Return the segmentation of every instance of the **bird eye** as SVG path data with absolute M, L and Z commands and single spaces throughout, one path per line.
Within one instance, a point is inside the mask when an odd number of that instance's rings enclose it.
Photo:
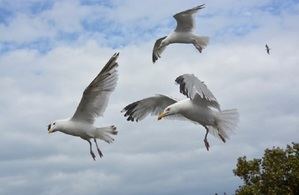
M 57 123 L 55 122 L 52 124 L 55 125 Z
M 167 108 L 166 110 L 167 112 L 170 111 L 170 108 Z

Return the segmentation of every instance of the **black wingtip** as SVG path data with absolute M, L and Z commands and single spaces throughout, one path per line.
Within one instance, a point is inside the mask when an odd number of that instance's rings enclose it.
M 204 9 L 205 8 L 205 4 L 200 4 L 202 5 L 197 6 L 194 8 L 192 9 L 197 10 Z
M 202 4 L 198 6 L 201 10 L 202 9 L 205 8 L 205 4 Z
M 115 52 L 111 58 L 111 60 L 115 61 L 114 62 L 118 59 L 119 55 L 119 52 L 116 52 L 116 54 Z
M 157 60 L 158 58 L 153 54 L 152 59 L 153 65 Z
M 179 86 L 180 93 L 181 93 L 187 96 L 188 98 L 188 91 L 185 87 L 186 84 L 185 84 L 183 75 L 182 75 L 178 77 L 177 77 L 175 81 L 180 87 Z
M 134 102 L 126 106 L 121 112 L 125 112 L 124 117 L 127 117 L 127 121 L 132 121 L 133 123 L 135 119 L 132 115 L 135 111 L 136 106 L 138 105 L 138 101 L 136 102 Z M 136 122 L 138 121 L 137 119 Z

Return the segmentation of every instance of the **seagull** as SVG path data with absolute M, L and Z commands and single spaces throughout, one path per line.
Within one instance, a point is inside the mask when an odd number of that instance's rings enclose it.
M 265 45 L 267 54 L 271 55 L 270 54 L 270 49 L 268 45 L 267 44 Z
M 201 125 L 205 128 L 206 132 L 204 139 L 205 147 L 209 151 L 210 144 L 207 139 L 208 132 L 219 138 L 225 143 L 229 133 L 236 127 L 239 119 L 239 115 L 237 109 L 225 110 L 222 111 L 218 102 L 212 93 L 202 81 L 192 74 L 184 74 L 176 78 L 175 82 L 179 85 L 180 91 L 183 95 L 187 96 L 187 99 L 178 101 L 167 96 L 161 94 L 146 98 L 132 103 L 126 106 L 122 111 L 129 122 L 130 121 L 135 121 L 137 122 L 143 119 L 151 113 L 153 115 L 158 115 L 158 120 L 164 118 L 168 118 L 188 120 Z
M 92 144 L 90 140 L 92 139 L 95 143 L 98 153 L 101 159 L 103 155 L 97 144 L 97 139 L 101 139 L 108 143 L 112 143 L 114 140 L 111 135 L 117 135 L 116 127 L 114 125 L 106 127 L 96 127 L 93 125 L 95 120 L 97 116 L 102 116 L 108 104 L 109 97 L 114 89 L 115 89 L 118 77 L 117 72 L 118 63 L 116 61 L 120 53 L 115 53 L 101 71 L 88 86 L 85 90 L 83 94 L 82 98 L 73 116 L 67 119 L 57 120 L 53 122 L 48 125 L 48 133 L 52 133 L 58 131 L 70 135 L 79 137 L 88 142 L 90 147 L 90 153 L 94 161 L 95 159 L 95 155 L 92 150 Z
M 157 40 L 156 41 L 153 48 L 152 59 L 153 63 L 154 63 L 160 58 L 162 53 L 165 49 L 167 45 L 174 43 L 178 43 L 193 44 L 197 50 L 201 53 L 202 49 L 206 47 L 209 41 L 209 37 L 203 36 L 199 36 L 194 34 L 195 26 L 195 14 L 198 10 L 203 9 L 205 4 L 203 4 L 190 9 L 186 10 L 176 14 L 173 17 L 176 19 L 177 25 L 175 30 L 167 36 L 162 37 Z

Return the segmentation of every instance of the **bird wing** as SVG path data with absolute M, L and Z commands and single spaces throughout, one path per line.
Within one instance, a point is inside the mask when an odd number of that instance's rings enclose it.
M 194 15 L 198 10 L 203 9 L 205 4 L 203 4 L 198 6 L 197 6 L 193 8 L 183 11 L 178 13 L 173 16 L 176 20 L 177 21 L 177 25 L 175 31 L 178 32 L 189 32 L 194 30 L 195 26 L 195 22 Z
M 120 53 L 115 53 L 110 59 L 100 72 L 89 85 L 85 90 L 76 111 L 73 116 L 72 120 L 80 121 L 84 122 L 93 123 L 96 117 L 102 116 L 107 106 L 110 95 L 114 89 L 115 89 L 118 77 L 117 73 L 117 69 L 118 64 L 116 61 Z
M 164 40 L 167 36 L 163 37 L 162 37 L 157 40 L 156 41 L 154 45 L 152 55 L 152 60 L 154 64 L 158 59 L 159 58 L 160 58 L 163 51 L 165 50 L 166 46 L 162 47 L 160 47 L 162 40 Z
M 132 103 L 126 106 L 121 112 L 125 112 L 124 116 L 127 117 L 128 122 L 129 121 L 133 121 L 135 120 L 137 122 L 143 119 L 150 114 L 154 115 L 158 115 L 161 112 L 168 106 L 177 102 L 177 101 L 167 96 L 163 95 L 158 95 L 151 97 L 140 100 Z
M 185 95 L 193 101 L 198 104 L 206 106 L 210 106 L 220 110 L 220 106 L 218 102 L 212 93 L 207 87 L 205 84 L 192 74 L 185 74 L 176 78 L 176 83 L 180 85 L 180 92 Z

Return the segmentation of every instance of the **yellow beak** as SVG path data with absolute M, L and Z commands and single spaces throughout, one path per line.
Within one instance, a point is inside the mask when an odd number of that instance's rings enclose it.
M 163 112 L 161 112 L 158 117 L 158 120 L 160 120 L 164 117 L 165 117 L 166 114 Z
M 53 132 L 52 128 L 48 130 L 48 134 L 54 133 Z

